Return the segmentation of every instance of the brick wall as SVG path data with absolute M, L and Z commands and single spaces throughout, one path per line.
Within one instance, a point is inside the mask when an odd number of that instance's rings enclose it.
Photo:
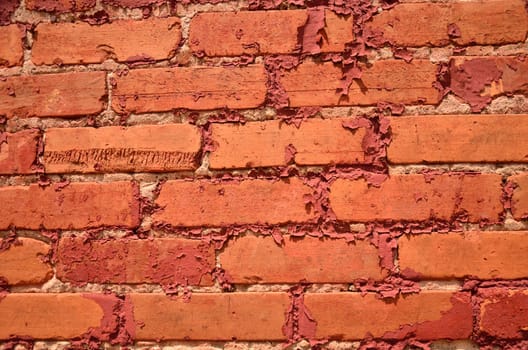
M 291 0 L 1 0 L 0 5 L 0 345 L 3 350 L 62 349 L 290 349 L 528 349 L 528 4 L 523 0 L 331 0 L 325 1 Z

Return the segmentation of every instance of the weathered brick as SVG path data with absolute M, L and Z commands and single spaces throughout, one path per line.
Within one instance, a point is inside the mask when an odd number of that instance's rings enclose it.
M 288 96 L 290 107 L 311 106 L 364 105 L 375 105 L 381 101 L 396 103 L 413 104 L 417 103 L 436 104 L 440 97 L 438 90 L 433 87 L 436 77 L 437 66 L 427 60 L 413 60 L 410 64 L 400 60 L 386 60 L 374 62 L 368 67 L 362 67 L 363 72 L 359 84 L 356 80 L 351 84 L 347 96 L 342 96 L 340 91 L 344 83 L 342 69 L 331 63 L 304 63 L 289 71 L 285 72 L 280 81 Z
M 28 186 L 10 186 L 0 188 L 0 229 L 7 229 L 12 225 L 18 228 L 35 229 L 45 228 L 50 229 L 81 229 L 104 226 L 134 227 L 139 224 L 139 202 L 137 198 L 138 187 L 132 182 L 114 182 L 112 183 L 72 183 L 64 187 L 60 184 L 55 184 L 42 188 L 36 184 Z
M 303 51 L 302 45 L 304 41 L 299 36 L 310 15 L 310 11 L 304 10 L 289 10 L 287 11 L 250 11 L 198 13 L 191 21 L 189 37 L 189 45 L 194 52 L 202 52 L 209 56 L 236 56 L 244 54 L 285 54 Z M 317 38 L 313 38 L 314 43 L 305 43 L 305 52 L 308 44 L 320 46 L 320 52 L 339 52 L 344 50 L 346 43 L 352 41 L 353 37 L 352 27 L 353 23 L 352 15 L 348 18 L 338 16 L 330 10 L 317 9 L 323 13 L 323 30 L 326 35 L 322 35 L 320 43 L 315 42 Z
M 164 4 L 164 0 L 102 0 L 102 3 L 107 4 L 114 6 L 119 6 L 129 8 L 138 8 L 145 7 L 151 5 L 156 5 Z
M 520 220 L 528 218 L 528 173 L 521 173 L 523 174 L 516 175 L 509 178 L 510 181 L 514 183 L 516 187 L 514 190 L 512 198 L 512 206 L 511 210 L 514 218 Z
M 217 146 L 210 156 L 210 162 L 211 168 L 236 168 L 286 165 L 288 160 L 286 148 L 292 144 L 296 151 L 294 158 L 296 163 L 302 165 L 353 164 L 360 164 L 367 163 L 362 144 L 367 131 L 364 127 L 352 130 L 343 127 L 343 122 L 349 119 L 341 118 L 327 120 L 309 119 L 303 122 L 299 128 L 292 124 L 286 124 L 278 120 L 247 123 L 243 125 L 237 124 L 212 124 L 212 138 Z
M 109 340 L 108 334 L 114 331 L 117 324 L 117 317 L 113 314 L 113 310 L 119 299 L 113 295 L 95 294 L 77 294 L 63 293 L 59 294 L 43 293 L 24 293 L 18 294 L 14 293 L 5 295 L 0 301 L 0 339 L 8 339 L 12 337 L 28 337 L 36 339 L 48 339 L 59 340 L 76 338 L 88 333 L 99 336 L 100 340 Z
M 40 135 L 39 131 L 34 129 L 30 129 L 12 133 L 0 133 L 0 174 L 28 174 L 34 172 L 33 165 L 36 162 L 38 149 L 38 143 Z
M 495 45 L 520 42 L 525 42 L 528 26 L 528 13 L 524 10 L 525 3 L 521 0 L 504 1 L 500 0 L 487 0 L 483 1 L 463 1 L 444 3 L 437 3 L 423 2 L 398 4 L 393 8 L 375 16 L 366 28 L 370 30 L 383 33 L 384 38 L 392 41 L 395 45 L 416 47 L 425 45 L 442 46 L 449 44 L 450 40 L 459 45 L 477 44 L 482 45 Z M 420 28 L 419 32 L 415 28 Z
M 370 336 L 377 339 L 402 339 L 411 335 L 422 340 L 447 339 L 464 339 L 469 337 L 472 332 L 472 310 L 469 294 L 438 291 L 423 291 L 418 294 L 402 296 L 391 303 L 377 298 L 376 294 L 368 293 L 363 296 L 358 293 L 325 293 L 315 294 L 309 293 L 304 296 L 304 303 L 307 307 L 311 316 L 317 323 L 315 338 L 347 340 L 360 340 Z
M 158 225 L 167 223 L 174 226 L 220 226 L 234 224 L 272 224 L 292 222 L 304 222 L 315 218 L 314 213 L 305 207 L 304 196 L 312 193 L 311 188 L 303 184 L 299 179 L 291 178 L 286 180 L 274 182 L 266 180 L 250 180 L 238 182 L 220 183 L 215 183 L 207 181 L 168 181 L 162 186 L 160 194 L 156 202 L 162 209 L 153 214 L 153 219 Z
M 104 100 L 106 96 L 105 72 L 76 72 L 74 73 L 52 74 L 8 77 L 0 81 L 0 116 L 4 115 L 10 118 L 15 116 L 22 117 L 58 117 L 79 116 L 100 113 L 104 108 Z
M 20 0 L 4 0 L 0 2 L 0 26 L 7 25 L 11 24 L 11 18 L 13 14 L 20 5 Z
M 136 323 L 135 338 L 139 340 L 255 340 L 285 340 L 282 329 L 289 304 L 288 293 L 238 293 L 218 294 L 214 293 L 200 294 L 195 293 L 188 303 L 180 298 L 172 299 L 166 295 L 156 294 L 131 294 L 129 298 L 134 308 L 134 319 Z
M 122 62 L 149 61 L 168 59 L 176 50 L 181 39 L 181 32 L 178 18 L 171 17 L 167 18 L 157 18 L 138 21 L 134 20 L 122 20 L 102 25 L 94 26 L 84 22 L 66 23 L 41 23 L 36 28 L 36 38 L 33 43 L 32 52 L 32 60 L 36 65 L 51 64 L 99 63 L 109 58 Z
M 199 110 L 207 110 L 221 108 L 250 108 L 259 106 L 264 102 L 266 93 L 266 79 L 263 65 L 251 65 L 244 67 L 209 67 L 142 69 L 132 70 L 127 73 L 115 77 L 115 86 L 112 107 L 117 113 L 132 112 L 155 112 L 168 111 L 178 108 L 185 108 Z
M 0 67 L 7 67 L 18 66 L 22 65 L 23 61 L 23 49 L 22 40 L 25 34 L 25 31 L 22 26 L 14 24 L 12 25 L 4 26 L 0 26 Z
M 51 266 L 43 261 L 44 256 L 48 254 L 51 246 L 41 241 L 29 238 L 19 237 L 16 243 L 11 244 L 7 250 L 0 251 L 0 279 L 4 280 L 10 285 L 39 284 L 44 283 L 52 277 L 53 273 Z
M 45 147 L 42 161 L 47 173 L 92 172 L 111 172 L 124 171 L 129 172 L 191 170 L 197 168 L 197 156 L 200 150 L 201 138 L 199 130 L 194 126 L 187 124 L 170 124 L 166 125 L 149 125 L 129 127 L 75 128 L 57 128 L 47 129 L 45 135 Z
M 388 158 L 391 163 L 401 164 L 424 163 L 488 162 L 528 162 L 528 140 L 523 136 L 528 134 L 528 115 L 478 115 L 472 116 L 459 115 L 455 116 L 414 116 L 394 117 L 390 118 L 392 140 L 388 148 Z
M 90 9 L 94 7 L 96 3 L 96 0 L 77 0 L 73 1 L 69 0 L 26 0 L 26 8 L 30 10 L 34 10 L 61 13 L 79 11 L 85 11 Z
M 492 288 L 481 290 L 479 294 L 482 299 L 479 328 L 482 331 L 493 337 L 505 339 L 525 339 L 528 325 L 528 290 L 524 289 L 520 290 Z
M 528 277 L 528 258 L 526 254 L 528 247 L 528 232 L 465 232 L 463 233 L 435 234 L 426 234 L 401 237 L 398 242 L 399 265 L 403 275 L 410 278 L 421 279 L 445 279 L 462 278 L 471 276 L 480 279 L 519 279 Z
M 498 220 L 503 208 L 501 201 L 501 176 L 494 174 L 481 174 L 475 175 L 454 173 L 435 176 L 425 176 L 420 174 L 402 175 L 393 175 L 378 187 L 371 186 L 364 180 L 345 180 L 339 179 L 332 184 L 330 195 L 331 206 L 338 219 L 343 220 L 363 222 L 375 220 L 400 220 L 419 221 L 431 219 L 450 220 L 456 217 L 466 218 L 470 222 L 477 222 L 481 220 L 494 222 Z
M 354 243 L 348 243 L 342 239 L 324 239 L 305 237 L 301 239 L 293 237 L 285 237 L 280 247 L 271 236 L 258 236 L 248 235 L 230 242 L 219 257 L 221 265 L 234 283 L 296 283 L 302 281 L 313 283 L 347 283 L 359 278 L 382 279 L 385 275 L 380 268 L 377 248 L 367 241 L 358 241 Z
M 212 247 L 200 241 L 185 239 L 159 238 L 147 240 L 139 239 L 110 239 L 88 240 L 83 236 L 77 237 L 64 237 L 59 241 L 56 269 L 58 278 L 63 282 L 86 283 L 124 283 L 137 284 L 146 283 L 192 285 L 212 285 L 210 274 L 215 265 L 215 255 Z
M 480 112 L 493 98 L 502 95 L 521 94 L 528 95 L 528 61 L 521 57 L 496 56 L 490 57 L 453 57 L 450 62 L 449 69 L 449 77 L 450 81 L 449 88 L 454 94 L 470 105 L 473 112 Z

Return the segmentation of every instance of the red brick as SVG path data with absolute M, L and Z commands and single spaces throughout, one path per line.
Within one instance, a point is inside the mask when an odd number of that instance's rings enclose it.
M 513 193 L 512 200 L 512 206 L 511 210 L 513 215 L 515 219 L 520 220 L 528 218 L 528 173 L 521 173 L 523 174 L 516 175 L 509 178 L 509 180 L 515 184 L 516 186 Z
M 206 181 L 168 181 L 163 185 L 159 196 L 156 202 L 162 209 L 153 214 L 153 220 L 159 224 L 167 223 L 175 226 L 220 226 L 234 224 L 274 224 L 292 222 L 304 222 L 315 218 L 314 212 L 306 208 L 303 196 L 312 193 L 311 188 L 304 184 L 298 179 L 293 178 L 275 182 L 265 180 L 248 180 L 239 182 L 217 183 Z
M 61 281 L 79 283 L 127 283 L 131 284 L 152 283 L 167 285 L 171 284 L 192 285 L 213 285 L 209 274 L 215 266 L 215 256 L 214 249 L 201 241 L 185 239 L 159 238 L 147 240 L 133 239 L 111 239 L 87 240 L 83 236 L 77 237 L 65 237 L 60 240 L 56 266 L 57 276 Z
M 266 79 L 263 65 L 251 65 L 244 67 L 199 67 L 185 68 L 181 67 L 173 68 L 144 69 L 132 70 L 125 74 L 115 77 L 116 85 L 114 90 L 112 107 L 117 113 L 132 112 L 155 112 L 168 111 L 178 108 L 183 108 L 199 110 L 207 110 L 221 108 L 250 108 L 257 107 L 264 102 L 266 93 Z
M 53 274 L 51 266 L 43 261 L 43 257 L 49 253 L 50 249 L 49 245 L 41 241 L 28 238 L 20 237 L 17 242 L 13 244 L 6 250 L 0 251 L 0 279 L 5 280 L 9 285 L 42 284 L 51 278 Z
M 498 221 L 503 209 L 501 201 L 501 176 L 494 174 L 466 175 L 454 173 L 436 176 L 429 178 L 421 174 L 401 175 L 393 175 L 378 187 L 369 186 L 365 180 L 345 180 L 339 179 L 332 184 L 330 195 L 331 206 L 338 219 L 343 220 L 363 222 L 375 220 L 401 220 L 418 221 L 431 219 L 450 220 L 458 216 L 467 214 L 468 222 L 477 222 L 481 220 Z
M 351 164 L 360 164 L 367 163 L 362 143 L 366 133 L 365 128 L 359 128 L 353 131 L 343 127 L 343 122 L 350 119 L 339 118 L 330 120 L 310 119 L 303 121 L 299 129 L 294 124 L 289 125 L 277 120 L 247 123 L 243 125 L 237 124 L 212 124 L 212 137 L 217 146 L 210 156 L 210 162 L 211 168 L 235 168 L 273 166 L 287 165 L 286 148 L 292 144 L 296 150 L 295 163 L 302 165 Z
M 528 162 L 528 140 L 523 136 L 528 134 L 528 115 L 459 115 L 455 116 L 410 116 L 389 118 L 392 134 L 392 140 L 388 148 L 388 158 L 391 163 L 401 164 L 424 163 L 488 162 Z
M 528 15 L 524 8 L 525 3 L 521 0 L 504 1 L 500 0 L 487 0 L 483 1 L 477 1 L 442 3 L 430 3 L 426 2 L 398 4 L 393 8 L 374 17 L 367 29 L 382 32 L 385 38 L 400 46 L 443 46 L 450 43 L 449 28 L 454 25 L 460 32 L 458 37 L 452 37 L 453 42 L 459 45 L 477 44 L 482 45 L 496 45 L 521 42 L 525 41 L 528 28 Z M 415 28 L 420 28 L 419 32 Z
M 36 29 L 36 36 L 32 49 L 32 60 L 36 65 L 51 64 L 98 63 L 110 58 L 120 62 L 129 62 L 147 60 L 161 60 L 170 58 L 177 48 L 181 39 L 181 32 L 178 18 L 157 18 L 138 21 L 132 20 L 115 21 L 109 24 L 94 26 L 84 22 L 66 23 L 47 23 L 39 24 Z
M 518 290 L 493 288 L 488 290 L 483 290 L 479 293 L 483 300 L 481 305 L 479 329 L 493 337 L 505 339 L 525 339 L 528 325 L 528 289 Z
M 13 133 L 8 133 L 0 134 L 0 174 L 28 174 L 34 172 L 33 165 L 36 161 L 38 149 L 38 143 L 40 135 L 39 131 L 35 129 L 30 129 Z
M 166 171 L 189 170 L 197 168 L 197 157 L 200 150 L 201 138 L 199 130 L 194 126 L 187 124 L 170 124 L 168 125 L 149 125 L 129 127 L 75 128 L 54 128 L 46 130 L 43 163 L 47 173 L 94 172 L 119 172 Z
M 342 239 L 324 239 L 305 237 L 301 239 L 289 236 L 285 237 L 282 246 L 278 245 L 271 236 L 258 236 L 248 235 L 230 242 L 219 257 L 221 265 L 234 283 L 244 284 L 261 283 L 296 283 L 302 281 L 313 283 L 347 283 L 359 278 L 382 279 L 385 275 L 380 268 L 377 248 L 367 241 L 358 241 L 354 243 L 348 243 Z
M 77 294 L 63 293 L 59 294 L 43 293 L 25 293 L 17 294 L 6 294 L 0 301 L 0 339 L 8 339 L 12 337 L 26 337 L 43 340 L 48 339 L 59 340 L 77 338 L 89 332 L 98 331 L 102 333 L 108 333 L 113 330 L 111 326 L 117 325 L 116 317 L 112 315 L 112 310 L 119 300 L 112 295 L 94 294 Z
M 23 62 L 23 47 L 22 40 L 25 34 L 23 27 L 18 25 L 13 24 L 13 25 L 4 26 L 0 26 L 0 67 L 4 67 L 21 66 Z
M 528 247 L 528 232 L 466 232 L 464 233 L 434 234 L 416 235 L 401 237 L 398 242 L 399 265 L 403 275 L 410 278 L 425 279 L 447 279 L 462 278 L 471 276 L 480 279 L 519 279 L 528 277 L 528 258 L 526 254 Z
M 73 72 L 75 73 L 51 74 L 45 74 L 29 76 L 13 76 L 0 81 L 0 115 L 4 115 L 10 118 L 15 116 L 22 117 L 57 117 L 80 116 L 99 113 L 104 109 L 104 101 L 106 97 L 105 72 Z
M 244 54 L 285 54 L 299 52 L 301 48 L 302 40 L 299 40 L 299 30 L 308 22 L 309 10 L 289 10 L 287 11 L 251 11 L 198 13 L 191 21 L 189 37 L 189 44 L 193 52 L 203 52 L 208 56 L 236 56 Z M 353 41 L 352 22 L 352 17 L 347 18 L 341 17 L 328 10 L 324 10 L 324 29 L 325 35 L 321 44 L 321 52 L 336 52 L 344 51 L 345 43 Z
M 119 6 L 129 8 L 138 8 L 145 7 L 150 5 L 163 4 L 165 0 L 102 0 L 102 3 L 107 4 L 114 6 Z
M 61 13 L 79 11 L 85 11 L 90 9 L 94 7 L 96 3 L 96 0 L 77 0 L 73 1 L 69 0 L 26 0 L 26 8 L 30 10 L 34 10 Z
M 341 68 L 331 63 L 303 63 L 293 70 L 286 72 L 280 80 L 289 98 L 290 107 L 309 106 L 365 105 L 375 105 L 381 101 L 397 103 L 412 104 L 420 102 L 427 104 L 435 104 L 439 102 L 440 95 L 433 85 L 436 80 L 436 65 L 428 61 L 422 60 L 414 60 L 410 63 L 399 60 L 374 61 L 370 67 L 362 67 L 361 85 L 354 81 L 351 85 L 347 96 L 342 96 L 339 90 L 343 84 Z
M 134 319 L 136 323 L 135 338 L 139 340 L 280 340 L 285 339 L 281 329 L 285 321 L 285 317 L 289 304 L 289 296 L 285 293 L 234 293 L 222 294 L 210 293 L 204 294 L 194 293 L 188 303 L 180 298 L 172 299 L 166 295 L 154 294 L 131 294 L 130 298 L 134 308 Z
M 472 106 L 472 112 L 480 112 L 493 98 L 502 95 L 521 94 L 528 95 L 528 61 L 521 58 L 511 56 L 493 57 L 485 56 L 487 57 L 453 57 L 450 62 L 449 72 L 450 78 L 450 90 L 457 96 Z
M 0 201 L 3 205 L 0 209 L 0 229 L 6 229 L 13 225 L 18 228 L 37 229 L 43 227 L 47 229 L 81 229 L 104 226 L 135 227 L 139 224 L 139 203 L 137 197 L 138 188 L 133 182 L 115 182 L 111 183 L 72 183 L 62 188 L 60 184 L 55 184 L 42 188 L 36 184 L 28 186 L 10 186 L 0 188 Z
M 317 323 L 315 338 L 347 340 L 361 340 L 370 336 L 376 339 L 402 339 L 412 335 L 421 340 L 448 339 L 466 339 L 472 334 L 472 310 L 469 294 L 438 291 L 422 291 L 421 293 L 402 296 L 391 302 L 381 300 L 374 294 L 368 293 L 363 296 L 358 293 L 335 293 L 305 294 L 304 303 Z

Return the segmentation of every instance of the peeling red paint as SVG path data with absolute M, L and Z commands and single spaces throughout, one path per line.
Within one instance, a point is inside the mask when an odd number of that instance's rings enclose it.
M 310 312 L 304 304 L 304 298 L 305 286 L 295 286 L 290 289 L 289 293 L 291 301 L 290 307 L 286 316 L 286 322 L 282 328 L 283 334 L 287 337 L 290 344 L 300 341 L 302 339 L 308 339 L 311 343 L 315 341 L 317 323 L 310 314 Z
M 317 54 L 321 52 L 321 46 L 323 42 L 323 33 L 325 25 L 325 9 L 321 7 L 322 8 L 309 8 L 307 21 L 305 25 L 302 29 L 302 54 Z
M 10 24 L 12 15 L 18 7 L 20 3 L 20 0 L 2 0 L 0 3 L 0 25 L 6 25 Z

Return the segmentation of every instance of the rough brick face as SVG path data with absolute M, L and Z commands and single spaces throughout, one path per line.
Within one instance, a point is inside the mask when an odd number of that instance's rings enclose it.
M 511 289 L 510 290 L 491 289 L 481 291 L 482 300 L 479 327 L 481 331 L 494 337 L 510 339 L 525 339 L 525 333 L 528 322 L 528 291 Z
M 35 165 L 37 158 L 38 143 L 40 136 L 39 131 L 30 129 L 13 133 L 0 133 L 0 174 L 28 174 L 35 171 Z
M 0 229 L 5 230 L 12 225 L 16 227 L 36 230 L 42 227 L 48 229 L 81 229 L 104 226 L 116 226 L 133 228 L 139 224 L 139 203 L 137 197 L 137 187 L 131 182 L 115 182 L 106 184 L 96 183 L 72 183 L 62 188 L 60 184 L 56 184 L 43 188 L 37 185 L 0 187 L 0 200 L 3 204 L 0 210 Z
M 71 339 L 89 332 L 91 328 L 111 331 L 111 329 L 104 329 L 113 322 L 107 318 L 113 317 L 103 310 L 105 306 L 110 308 L 117 303 L 116 297 L 108 295 L 73 294 L 66 293 L 60 294 L 37 293 L 21 294 L 12 293 L 0 299 L 0 339 L 8 339 L 12 337 L 30 337 L 36 339 Z
M 469 277 L 469 276 L 480 279 L 520 279 L 528 277 L 528 259 L 525 254 L 528 247 L 528 232 L 468 232 L 464 233 L 434 234 L 410 235 L 399 240 L 398 252 L 400 269 L 403 275 L 410 278 L 423 279 L 451 279 Z
M 437 46 L 447 45 L 451 40 L 458 45 L 468 45 L 472 44 L 485 45 L 494 45 L 521 42 L 525 40 L 528 29 L 528 14 L 524 9 L 525 3 L 521 0 L 502 1 L 498 0 L 487 0 L 485 1 L 465 1 L 446 3 L 431 3 L 427 2 L 403 3 L 374 17 L 373 21 L 366 26 L 369 30 L 382 32 L 384 38 L 399 46 L 409 46 L 414 47 L 430 45 Z M 415 28 L 420 28 L 419 32 Z
M 519 220 L 528 218 L 528 173 L 523 173 L 509 178 L 509 179 L 516 187 L 513 192 L 512 200 L 511 204 L 512 206 L 511 210 L 514 217 Z
M 417 116 L 393 117 L 390 121 L 392 140 L 388 150 L 388 158 L 391 163 L 402 164 L 431 163 L 482 162 L 528 162 L 528 143 L 523 136 L 528 133 L 528 115 L 512 115 L 468 116 L 459 115 L 455 116 Z
M 239 68 L 223 67 L 204 67 L 160 69 L 137 69 L 115 77 L 116 84 L 113 95 L 113 109 L 118 113 L 129 112 L 137 113 L 144 112 L 158 112 L 181 108 L 204 110 L 223 108 L 247 108 L 256 107 L 264 102 L 266 92 L 264 68 L 262 65 L 253 65 Z
M 124 20 L 98 26 L 93 26 L 85 22 L 67 23 L 47 23 L 39 24 L 36 29 L 36 38 L 33 43 L 32 54 L 32 62 L 38 65 L 51 64 L 97 63 L 109 58 L 122 62 L 129 62 L 168 59 L 177 48 L 181 38 L 179 19 L 175 18 L 157 18 L 143 21 Z
M 170 125 L 148 125 L 125 128 L 121 127 L 86 128 L 58 128 L 46 130 L 43 163 L 48 173 L 88 172 L 129 172 L 190 170 L 198 167 L 196 159 L 200 149 L 201 138 L 199 130 L 195 127 L 187 124 L 172 124 Z
M 400 60 L 375 61 L 371 66 L 363 68 L 360 85 L 355 81 L 350 85 L 347 96 L 343 96 L 341 92 L 344 85 L 342 69 L 331 63 L 316 64 L 312 63 L 304 63 L 284 74 L 280 81 L 289 98 L 290 107 L 311 106 L 365 105 L 375 105 L 381 101 L 396 103 L 413 104 L 419 103 L 434 104 L 438 102 L 439 98 L 438 90 L 433 87 L 433 83 L 436 79 L 436 66 L 429 61 L 419 60 L 414 60 L 410 63 L 406 63 Z
M 338 180 L 331 185 L 330 204 L 338 219 L 352 221 L 366 222 L 376 220 L 401 220 L 418 221 L 431 219 L 450 220 L 454 217 L 460 216 L 465 217 L 471 222 L 477 222 L 481 220 L 497 221 L 503 210 L 501 199 L 501 176 L 492 174 L 473 175 L 453 174 L 439 175 L 429 179 L 419 173 L 413 175 L 393 175 L 378 187 L 370 186 L 365 180 Z
M 26 0 L 26 7 L 31 10 L 45 11 L 52 12 L 62 13 L 72 11 L 85 11 L 90 9 L 94 7 L 96 3 L 96 0 L 77 0 L 73 1 L 69 0 Z
M 37 284 L 41 284 L 52 278 L 53 272 L 51 265 L 42 260 L 50 252 L 50 245 L 38 240 L 27 238 L 18 238 L 17 242 L 11 244 L 7 250 L 0 251 L 0 279 L 4 280 L 10 285 Z
M 101 112 L 105 106 L 103 100 L 106 95 L 105 72 L 73 72 L 75 73 L 45 74 L 30 76 L 13 76 L 0 81 L 0 116 L 4 115 L 10 118 L 15 116 L 22 117 L 58 117 L 79 116 Z
M 225 269 L 234 283 L 296 283 L 302 281 L 317 283 L 343 283 L 350 282 L 357 278 L 366 277 L 374 279 L 381 279 L 384 275 L 379 266 L 379 260 L 377 248 L 365 241 L 360 241 L 353 243 L 348 243 L 344 240 L 327 240 L 309 237 L 301 238 L 285 237 L 282 245 L 277 244 L 271 236 L 252 236 L 248 235 L 231 242 L 219 257 L 221 266 Z
M 371 336 L 375 338 L 394 339 L 400 339 L 412 334 L 418 339 L 463 339 L 469 336 L 472 330 L 472 319 L 470 299 L 469 294 L 463 293 L 439 292 L 423 291 L 419 294 L 402 297 L 391 303 L 379 299 L 373 294 L 368 293 L 363 296 L 358 293 L 331 293 L 305 294 L 304 302 L 310 313 L 317 323 L 315 338 L 326 339 L 355 340 Z
M 287 293 L 241 293 L 213 294 L 194 294 L 190 302 L 185 302 L 180 299 L 172 300 L 165 295 L 153 294 L 133 294 L 129 296 L 134 307 L 134 319 L 136 323 L 136 339 L 145 340 L 168 339 L 181 340 L 185 339 L 206 340 L 281 340 L 285 339 L 281 328 L 285 321 L 285 315 L 289 302 Z
M 86 237 L 78 237 L 65 237 L 61 239 L 58 247 L 57 276 L 60 280 L 79 284 L 92 283 L 128 283 L 132 284 L 151 283 L 168 285 L 170 284 L 211 285 L 212 282 L 209 275 L 215 265 L 213 248 L 199 241 L 183 239 L 136 240 L 124 239 L 87 241 Z
M 161 192 L 156 202 L 162 209 L 153 214 L 154 221 L 161 225 L 168 224 L 175 226 L 220 226 L 236 224 L 274 224 L 292 222 L 304 222 L 314 218 L 314 213 L 305 206 L 304 196 L 312 193 L 311 189 L 295 178 L 275 182 L 264 180 L 249 180 L 240 182 L 218 183 L 213 183 L 206 181 L 168 181 L 162 187 Z
M 22 41 L 24 34 L 24 30 L 21 26 L 13 24 L 15 25 L 1 26 L 0 29 L 0 67 L 7 67 L 18 66 L 22 65 L 23 55 L 23 50 Z
M 303 40 L 299 40 L 299 32 L 309 19 L 310 11 L 304 10 L 291 10 L 289 11 L 251 11 L 200 13 L 193 17 L 190 28 L 189 41 L 191 49 L 195 52 L 202 52 L 208 56 L 236 56 L 244 54 L 286 54 L 298 52 L 303 50 Z M 329 10 L 319 9 L 323 14 L 323 29 L 326 35 L 321 35 L 321 42 L 317 43 L 315 39 L 310 43 L 305 43 L 305 50 L 309 44 L 320 46 L 321 52 L 336 52 L 343 51 L 346 43 L 353 39 L 352 28 L 352 17 L 347 18 L 339 17 Z
M 349 119 L 341 118 L 328 120 L 311 119 L 303 122 L 299 127 L 279 121 L 250 122 L 244 125 L 232 124 L 215 124 L 212 128 L 212 136 L 217 148 L 211 153 L 210 162 L 212 168 L 236 168 L 274 166 L 282 166 L 288 164 L 287 148 L 292 146 L 295 150 L 294 159 L 296 164 L 305 165 L 322 165 L 331 163 L 340 164 L 357 164 L 366 163 L 363 141 L 366 135 L 366 128 L 359 128 L 352 131 L 342 126 Z

